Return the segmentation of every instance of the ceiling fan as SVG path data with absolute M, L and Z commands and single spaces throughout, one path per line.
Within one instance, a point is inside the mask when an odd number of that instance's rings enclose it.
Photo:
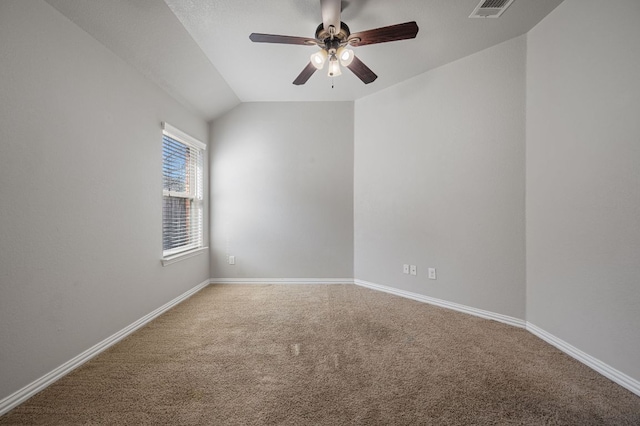
M 321 50 L 311 55 L 310 62 L 297 77 L 293 82 L 294 85 L 304 85 L 316 70 L 322 69 L 327 61 L 329 62 L 328 73 L 330 77 L 339 76 L 341 72 L 340 65 L 348 68 L 361 80 L 367 85 L 377 79 L 377 75 L 353 54 L 353 50 L 347 48 L 415 38 L 419 29 L 415 21 L 369 30 L 351 34 L 348 26 L 340 20 L 341 8 L 342 4 L 341 0 L 320 0 L 322 15 L 322 23 L 317 27 L 314 38 L 255 33 L 251 34 L 249 38 L 254 42 L 318 46 Z

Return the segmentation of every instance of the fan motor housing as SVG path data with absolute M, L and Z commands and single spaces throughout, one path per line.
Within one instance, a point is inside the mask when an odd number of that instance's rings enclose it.
M 337 39 L 338 44 L 336 48 L 340 45 L 346 43 L 350 33 L 349 27 L 342 21 L 340 25 L 340 30 L 335 33 L 332 37 L 329 31 L 325 30 L 323 23 L 320 23 L 316 30 L 315 37 L 319 43 L 324 44 L 329 49 L 328 42 L 336 41 Z

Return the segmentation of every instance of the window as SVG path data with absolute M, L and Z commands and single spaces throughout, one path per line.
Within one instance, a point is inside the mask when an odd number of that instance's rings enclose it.
M 206 145 L 166 123 L 163 123 L 163 213 L 162 217 L 163 235 L 163 257 L 166 258 L 203 247 L 203 155 Z

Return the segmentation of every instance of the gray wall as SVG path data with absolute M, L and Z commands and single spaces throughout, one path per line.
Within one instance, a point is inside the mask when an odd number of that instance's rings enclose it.
M 221 278 L 353 278 L 353 102 L 271 103 L 243 103 L 211 125 L 211 276 Z M 236 255 L 236 266 L 227 264 L 227 255 Z
M 526 37 L 522 36 L 429 72 L 356 102 L 355 125 L 355 274 L 356 278 L 523 319 L 525 315 L 525 234 L 524 214 L 525 90 Z M 401 268 L 404 263 L 418 265 L 418 276 L 404 275 Z M 427 267 L 437 267 L 438 277 L 435 281 L 427 278 Z
M 640 1 L 622 0 L 604 3 L 593 0 L 566 0 L 528 34 L 527 80 L 527 317 L 530 322 L 640 381 L 640 31 Z
M 0 400 L 210 277 L 207 254 L 163 268 L 161 264 L 161 121 L 165 120 L 206 141 L 208 136 L 207 124 L 186 110 L 43 1 L 3 0 L 0 4 L 0 256 Z

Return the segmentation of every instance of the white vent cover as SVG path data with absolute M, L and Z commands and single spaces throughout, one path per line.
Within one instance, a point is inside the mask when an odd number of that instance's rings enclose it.
M 468 18 L 499 18 L 514 0 L 481 0 L 472 13 Z

